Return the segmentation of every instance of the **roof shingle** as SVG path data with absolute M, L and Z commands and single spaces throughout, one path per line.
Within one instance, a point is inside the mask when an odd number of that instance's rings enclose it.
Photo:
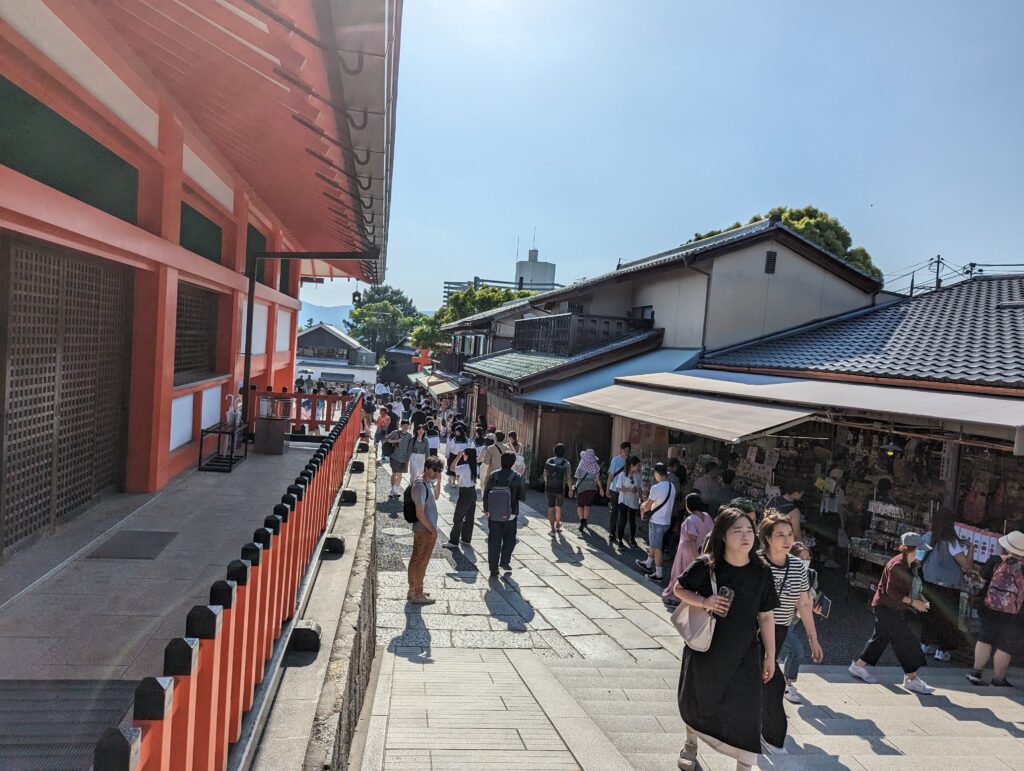
M 1024 308 L 998 308 L 999 304 L 1024 300 L 1024 277 L 992 277 L 975 279 L 864 312 L 707 356 L 706 364 L 741 368 L 804 371 L 1003 387 L 1024 387 Z

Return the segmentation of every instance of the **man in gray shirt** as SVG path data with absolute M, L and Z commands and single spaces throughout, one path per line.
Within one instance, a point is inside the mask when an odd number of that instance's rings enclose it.
M 435 602 L 424 590 L 424 578 L 437 537 L 438 512 L 435 499 L 440 493 L 440 480 L 444 470 L 444 461 L 436 456 L 426 458 L 422 477 L 412 482 L 411 496 L 416 509 L 417 520 L 412 525 L 414 540 L 408 568 L 408 586 L 407 601 L 413 604 L 427 605 Z

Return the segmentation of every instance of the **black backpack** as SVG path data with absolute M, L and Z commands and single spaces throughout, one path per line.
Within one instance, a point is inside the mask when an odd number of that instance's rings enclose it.
M 403 496 L 403 513 L 405 520 L 409 523 L 414 523 L 418 521 L 415 502 L 412 497 L 412 488 L 417 482 L 425 484 L 422 480 L 418 479 L 412 482 L 405 490 Z

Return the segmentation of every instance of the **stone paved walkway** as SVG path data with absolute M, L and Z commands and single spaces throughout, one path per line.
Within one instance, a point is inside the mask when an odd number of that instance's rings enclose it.
M 378 640 L 382 653 L 382 667 L 366 732 L 362 769 L 411 769 L 672 769 L 684 734 L 674 698 L 682 646 L 652 585 L 636 572 L 572 532 L 549 538 L 546 519 L 531 509 L 521 511 L 519 541 L 509 577 L 487 579 L 484 532 L 478 528 L 472 544 L 452 554 L 438 546 L 430 565 L 425 587 L 439 602 L 427 607 L 406 606 L 405 562 L 413 540 L 396 502 L 378 505 L 378 537 L 383 543 L 378 595 Z M 882 685 L 854 683 L 842 667 L 805 667 L 799 680 L 808 703 L 787 706 L 791 722 L 786 757 L 762 760 L 760 768 L 933 769 L 1024 769 L 1024 691 L 971 687 L 957 669 L 930 670 L 926 675 L 941 691 L 932 697 L 916 697 L 893 685 L 900 679 L 896 670 L 879 669 Z M 701 768 L 724 769 L 735 767 L 719 755 L 701 752 Z M 442 532 L 447 532 L 454 506 L 448 489 L 440 504 Z

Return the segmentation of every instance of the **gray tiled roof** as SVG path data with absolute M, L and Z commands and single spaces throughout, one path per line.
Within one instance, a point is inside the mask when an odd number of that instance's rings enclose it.
M 464 365 L 464 370 L 477 374 L 494 377 L 508 382 L 520 382 L 544 372 L 564 366 L 585 362 L 589 359 L 622 349 L 625 353 L 630 353 L 629 349 L 638 344 L 663 336 L 663 329 L 655 329 L 641 332 L 610 342 L 603 346 L 592 348 L 572 356 L 564 356 L 530 351 L 504 350 L 473 359 Z
M 973 279 L 909 299 L 707 356 L 706 364 L 742 368 L 808 371 L 1003 387 L 1024 387 L 1024 307 L 999 309 L 999 303 L 1024 301 L 1024 277 L 992 277 Z
M 877 282 L 876 278 L 823 249 L 779 221 L 765 219 L 723 233 L 680 246 L 670 250 L 620 265 L 617 269 L 521 300 L 514 301 L 494 309 L 476 314 L 442 326 L 442 330 L 453 330 L 474 322 L 502 316 L 507 313 L 519 310 L 531 304 L 543 303 L 561 296 L 568 296 L 590 287 L 628 275 L 639 273 L 676 262 L 691 260 L 705 252 L 730 244 L 761 236 L 771 231 L 781 231 L 801 241 L 833 262 L 840 269 L 849 271 L 873 282 Z

